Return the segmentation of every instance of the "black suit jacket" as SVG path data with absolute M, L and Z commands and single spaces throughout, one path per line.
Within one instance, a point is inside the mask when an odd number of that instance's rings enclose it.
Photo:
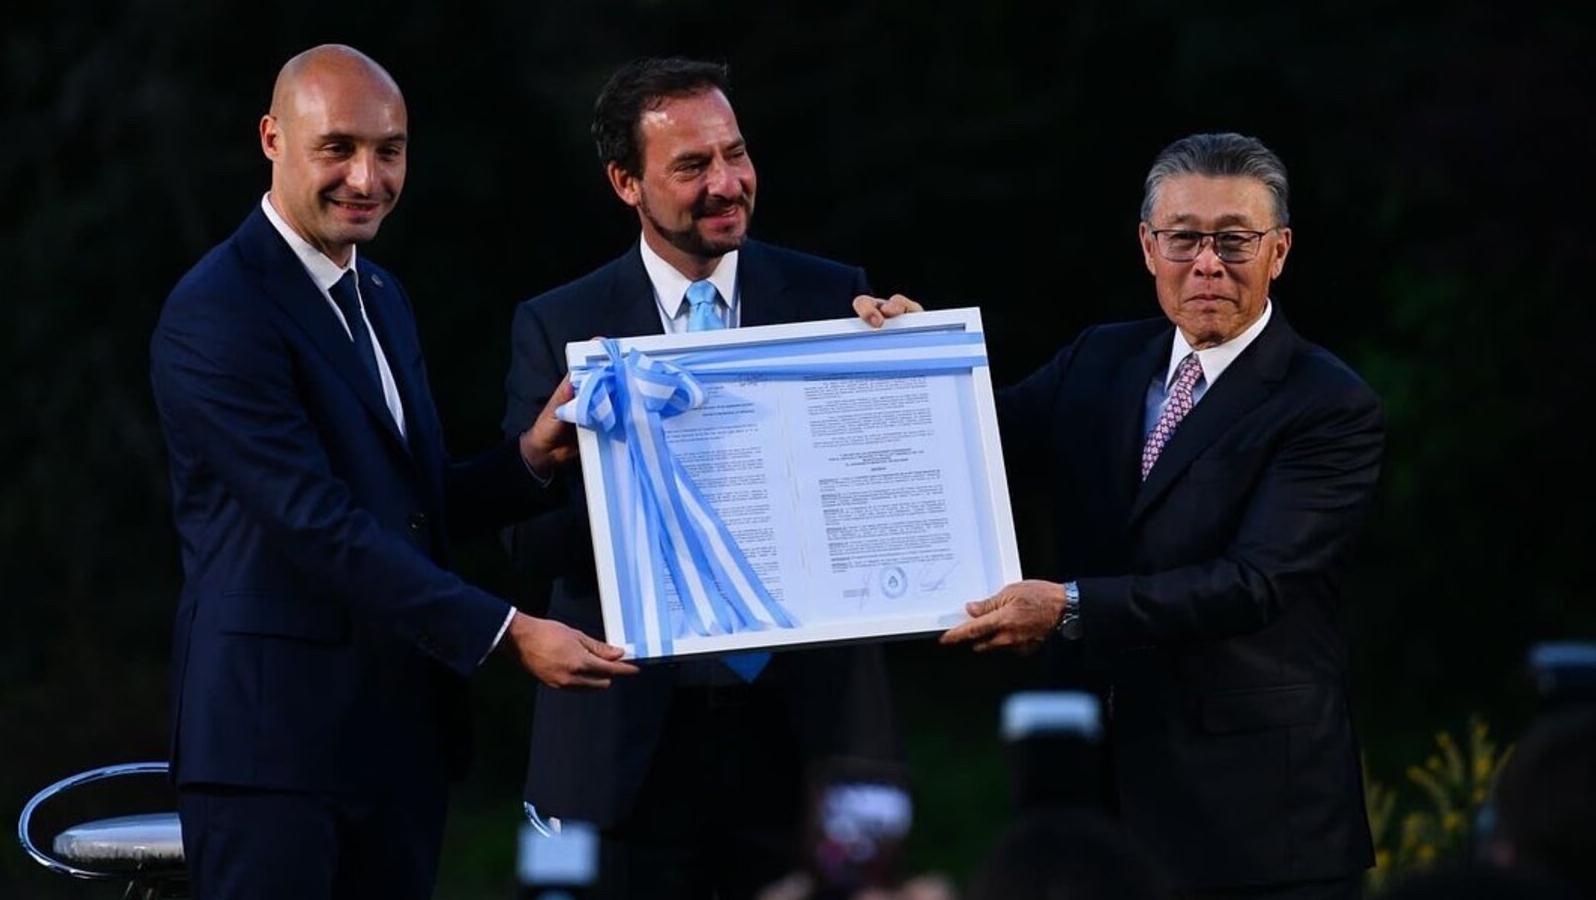
M 526 797 L 543 813 L 611 825 L 628 814 L 655 751 L 676 678 L 675 665 L 647 665 L 639 675 L 616 680 L 609 690 L 593 694 L 538 689 L 533 721 Z M 637 246 L 584 277 L 521 304 L 514 318 L 505 431 L 516 434 L 531 422 L 566 372 L 566 342 L 663 333 L 657 305 Z M 776 686 L 787 699 L 793 736 L 808 759 L 842 755 L 891 760 L 897 753 L 882 654 L 876 645 L 779 652 L 760 676 L 760 683 Z M 852 297 L 869 290 L 862 270 L 749 240 L 740 251 L 738 266 L 741 325 L 748 326 L 852 316 Z M 596 637 L 603 638 L 589 525 L 579 476 L 571 475 L 564 484 L 570 499 L 564 508 L 515 527 L 512 538 L 516 566 L 531 577 L 555 574 L 548 614 Z
M 181 784 L 208 783 L 284 790 L 408 795 L 463 764 L 467 750 L 464 682 L 494 641 L 510 606 L 446 571 L 448 532 L 455 526 L 504 524 L 534 512 L 541 492 L 526 473 L 513 440 L 476 459 L 452 463 L 446 456 L 409 302 L 397 279 L 362 256 L 358 263 L 361 295 L 402 399 L 408 434 L 400 435 L 378 386 L 359 361 L 348 335 L 299 260 L 258 208 L 181 280 L 167 299 L 151 343 L 151 376 L 169 456 L 174 515 L 181 544 L 184 581 L 174 629 L 174 775 Z
M 1349 547 L 1375 487 L 1384 436 L 1380 402 L 1364 382 L 1331 354 L 1297 337 L 1276 305 L 1268 326 L 1222 375 L 1177 428 L 1145 482 L 1138 479 L 1145 401 L 1150 382 L 1167 370 L 1174 328 L 1164 319 L 1091 328 L 1025 381 L 999 394 L 1002 428 L 1015 476 L 1051 480 L 1058 519 L 1061 579 L 1079 582 L 1083 639 L 1063 651 L 1083 653 L 1103 665 L 1109 685 L 1110 735 L 1120 811 L 1130 831 L 1162 859 L 1183 887 L 1259 884 L 1333 878 L 1357 872 L 1372 863 L 1358 754 L 1348 709 L 1346 644 L 1335 622 Z

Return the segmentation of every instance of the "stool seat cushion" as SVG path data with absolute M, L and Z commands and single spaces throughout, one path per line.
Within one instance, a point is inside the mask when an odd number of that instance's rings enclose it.
M 181 867 L 184 860 L 179 819 L 177 813 L 159 813 L 118 817 L 87 822 L 65 829 L 53 840 L 54 853 L 64 861 L 76 866 L 135 870 Z

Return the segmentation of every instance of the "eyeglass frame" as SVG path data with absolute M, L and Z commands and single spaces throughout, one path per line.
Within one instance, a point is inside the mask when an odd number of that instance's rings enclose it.
M 1284 226 L 1276 225 L 1264 230 L 1238 229 L 1226 229 L 1215 231 L 1203 231 L 1187 228 L 1176 228 L 1158 229 L 1149 227 L 1148 232 L 1152 237 L 1161 257 L 1170 262 L 1182 263 L 1195 261 L 1201 254 L 1205 244 L 1212 247 L 1217 258 L 1226 263 L 1238 263 L 1249 262 L 1257 257 L 1262 237 L 1268 233 L 1282 230 Z M 1159 236 L 1163 234 L 1174 234 L 1177 233 L 1194 234 L 1198 236 L 1198 242 L 1194 251 L 1189 258 L 1174 258 L 1167 253 Z M 1236 234 L 1247 235 L 1252 239 L 1250 255 L 1242 258 L 1228 259 L 1221 253 L 1217 238 L 1226 234 Z

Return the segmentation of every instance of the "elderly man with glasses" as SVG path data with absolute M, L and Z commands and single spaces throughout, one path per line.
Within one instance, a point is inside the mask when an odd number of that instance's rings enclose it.
M 1295 334 L 1269 293 L 1291 249 L 1286 171 L 1277 156 L 1256 139 L 1234 134 L 1199 134 L 1177 141 L 1159 154 L 1147 176 L 1138 237 L 1164 316 L 1088 328 L 1037 372 L 999 394 L 1000 426 L 1014 483 L 1051 486 L 1059 543 L 1057 580 L 1022 581 L 967 607 L 971 619 L 946 633 L 942 641 L 981 649 L 1053 647 L 1064 661 L 1100 673 L 1108 717 L 1114 793 L 1123 825 L 1165 864 L 1183 897 L 1336 898 L 1360 896 L 1360 874 L 1372 861 L 1358 753 L 1349 712 L 1346 642 L 1336 624 L 1349 549 L 1374 492 L 1384 443 L 1379 399 L 1345 363 Z M 912 301 L 860 298 L 855 308 L 867 322 L 918 309 Z

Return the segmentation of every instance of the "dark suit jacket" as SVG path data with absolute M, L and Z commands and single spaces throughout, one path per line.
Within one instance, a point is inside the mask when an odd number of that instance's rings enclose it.
M 627 815 L 653 757 L 676 678 L 675 666 L 656 664 L 598 694 L 538 690 L 532 728 L 527 797 L 542 813 L 611 825 Z M 519 305 L 512 330 L 513 358 L 507 381 L 506 433 L 517 433 L 529 424 L 566 372 L 566 342 L 662 333 L 662 324 L 638 247 L 582 278 Z M 882 759 L 897 755 L 881 649 L 876 645 L 779 652 L 760 676 L 760 684 L 778 686 L 787 700 L 794 736 L 809 759 L 841 754 Z M 749 326 L 852 316 L 852 298 L 868 289 L 862 270 L 749 240 L 740 251 L 738 270 L 741 325 Z M 518 567 L 530 575 L 555 574 L 548 614 L 596 637 L 603 637 L 588 519 L 579 477 L 572 475 L 564 486 L 569 497 L 566 507 L 515 528 L 512 548 Z
M 1226 886 L 1334 878 L 1358 872 L 1372 862 L 1357 748 L 1348 711 L 1346 644 L 1336 625 L 1340 581 L 1353 537 L 1375 487 L 1384 436 L 1378 397 L 1342 362 L 1294 334 L 1277 305 L 1265 330 L 1225 371 L 1177 429 L 1145 482 L 1138 481 L 1144 407 L 1148 385 L 1168 364 L 1174 328 L 1164 319 L 1090 328 L 1045 366 L 999 396 L 1002 430 L 1014 477 L 1051 479 L 1058 518 L 1061 579 L 1079 581 L 1083 635 L 1077 650 L 1103 663 L 1110 688 L 1110 732 L 1120 811 L 1130 831 L 1164 860 L 1181 886 Z
M 447 527 L 476 520 L 487 526 L 528 514 L 539 494 L 512 441 L 466 464 L 447 462 L 408 298 L 394 277 L 362 257 L 358 264 L 361 293 L 405 406 L 408 440 L 400 436 L 378 386 L 359 362 L 348 336 L 297 257 L 258 208 L 186 275 L 168 297 L 151 343 L 153 387 L 169 452 L 173 505 L 185 577 L 174 633 L 174 773 L 178 782 L 337 792 L 405 791 L 464 762 L 463 680 L 488 650 L 510 607 L 445 571 Z

